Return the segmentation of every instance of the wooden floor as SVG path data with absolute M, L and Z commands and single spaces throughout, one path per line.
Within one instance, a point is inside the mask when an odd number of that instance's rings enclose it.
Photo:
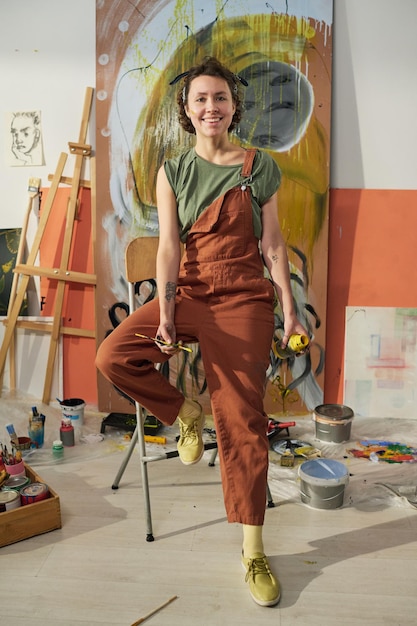
M 0 549 L 0 591 L 1 623 L 5 626 L 129 626 L 174 596 L 178 598 L 144 622 L 154 626 L 292 626 L 378 625 L 413 626 L 417 623 L 417 508 L 375 483 L 381 480 L 411 485 L 417 485 L 416 464 L 390 466 L 345 457 L 345 446 L 323 445 L 323 452 L 347 463 L 351 477 L 342 507 L 331 510 L 314 509 L 300 502 L 297 471 L 272 462 L 269 482 L 276 506 L 267 510 L 264 537 L 271 564 L 282 582 L 282 600 L 276 608 L 260 608 L 249 598 L 240 561 L 241 528 L 226 522 L 218 466 L 208 467 L 209 452 L 197 466 L 183 467 L 177 458 L 149 465 L 155 542 L 146 542 L 138 456 L 135 451 L 116 492 L 110 488 L 126 450 L 121 433 L 113 433 L 100 443 L 76 445 L 61 464 L 54 462 L 47 448 L 30 464 L 60 496 L 63 528 Z M 309 416 L 299 420 L 290 435 L 314 438 L 313 424 Z M 85 414 L 85 421 L 91 432 L 98 432 L 102 416 Z M 416 437 L 411 423 L 396 421 L 388 435 L 399 429 Z M 1 411 L 1 430 L 11 414 Z M 357 422 L 362 432 L 368 425 Z

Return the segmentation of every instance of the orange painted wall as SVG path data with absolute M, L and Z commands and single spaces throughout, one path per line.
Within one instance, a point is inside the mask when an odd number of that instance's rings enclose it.
M 325 383 L 325 403 L 341 403 L 343 399 L 345 325 L 345 306 L 417 307 L 417 190 L 381 190 L 333 189 L 330 193 L 329 224 L 329 253 Z
M 81 398 L 89 404 L 97 406 L 97 377 L 94 363 L 96 348 L 95 338 L 71 336 L 64 334 L 63 339 L 63 389 L 65 398 Z M 79 193 L 79 205 L 73 233 L 69 269 L 84 273 L 94 273 L 93 253 L 92 249 L 91 194 L 89 189 L 82 188 Z M 40 263 L 42 267 L 52 268 L 60 266 L 66 219 L 66 211 L 71 189 L 62 187 L 58 189 L 41 244 L 40 251 Z M 68 282 L 65 289 L 62 324 L 67 327 L 95 330 L 95 313 L 94 290 L 93 286 Z M 40 290 L 43 301 L 42 315 L 54 316 L 57 281 L 42 277 Z M 46 199 L 50 188 L 44 188 L 42 192 L 41 211 Z

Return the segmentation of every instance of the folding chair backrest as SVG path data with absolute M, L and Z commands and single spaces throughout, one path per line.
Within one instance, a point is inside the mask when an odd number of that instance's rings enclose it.
M 125 252 L 125 266 L 126 278 L 129 283 L 134 283 L 149 279 L 156 278 L 156 257 L 159 239 L 158 237 L 139 237 L 132 240 L 127 246 Z

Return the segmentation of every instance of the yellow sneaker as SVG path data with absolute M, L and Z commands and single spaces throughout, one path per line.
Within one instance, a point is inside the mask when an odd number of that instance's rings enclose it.
M 203 455 L 204 451 L 204 445 L 202 435 L 205 419 L 202 407 L 200 405 L 200 414 L 196 417 L 190 417 L 184 418 L 178 417 L 178 421 L 180 430 L 180 436 L 177 445 L 178 454 L 183 464 L 190 465 L 199 462 Z
M 242 563 L 246 572 L 245 581 L 249 583 L 249 590 L 253 600 L 261 606 L 274 606 L 279 602 L 281 593 L 279 581 L 275 578 L 270 569 L 266 556 L 261 553 L 256 553 L 250 558 L 245 558 L 242 552 Z

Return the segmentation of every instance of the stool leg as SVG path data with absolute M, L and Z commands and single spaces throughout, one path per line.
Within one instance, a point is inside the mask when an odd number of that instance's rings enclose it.
M 132 454 L 138 440 L 138 425 L 137 425 L 133 434 L 131 440 L 130 444 L 124 459 L 113 482 L 112 487 L 114 490 L 118 489 L 120 480 L 124 472 Z
M 119 483 L 121 479 L 137 443 L 138 443 L 139 452 L 141 467 L 141 473 L 144 502 L 146 526 L 146 541 L 150 542 L 154 541 L 152 522 L 149 483 L 144 434 L 144 421 L 145 421 L 143 408 L 136 402 L 136 427 L 131 440 L 129 447 L 111 487 L 115 490 L 119 488 Z
M 139 451 L 141 466 L 142 489 L 143 489 L 144 502 L 146 525 L 146 541 L 150 542 L 154 541 L 152 522 L 151 509 L 150 494 L 148 476 L 148 472 L 144 434 L 144 424 L 145 420 L 144 411 L 136 402 L 138 418 L 137 421 Z
M 267 507 L 270 508 L 274 508 L 275 506 L 269 486 L 268 481 L 267 484 Z
M 215 461 L 217 456 L 218 450 L 216 445 L 216 448 L 214 449 L 209 462 L 208 464 L 211 468 L 212 467 L 215 465 Z

